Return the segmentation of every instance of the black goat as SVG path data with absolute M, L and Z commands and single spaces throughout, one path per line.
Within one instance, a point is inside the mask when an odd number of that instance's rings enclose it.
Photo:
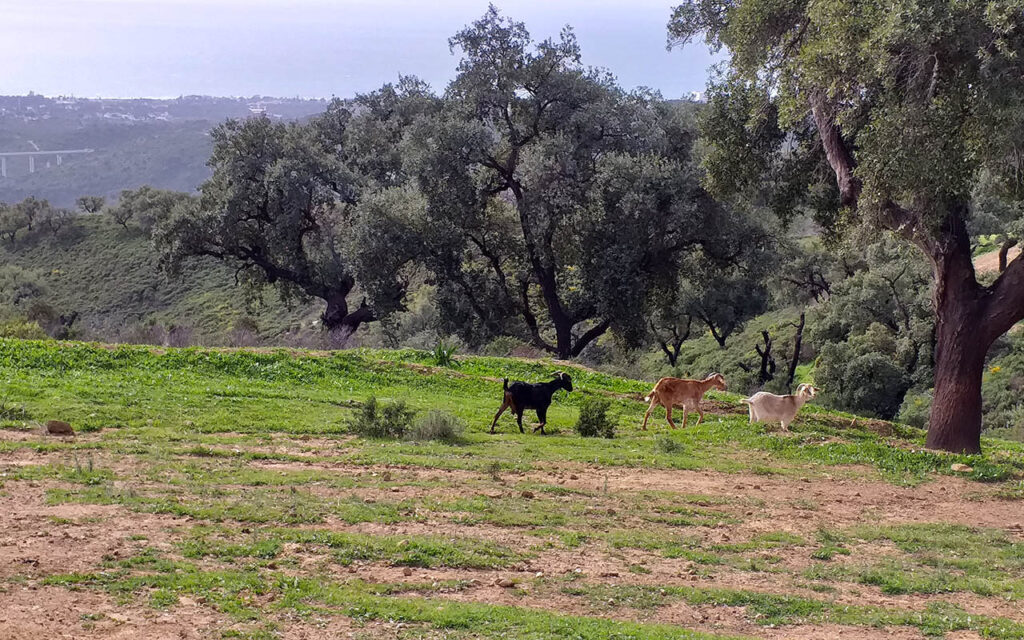
M 545 434 L 544 427 L 546 423 L 546 413 L 555 392 L 563 388 L 571 393 L 573 389 L 570 376 L 562 372 L 557 372 L 554 379 L 548 382 L 534 384 L 517 381 L 510 385 L 507 378 L 503 380 L 504 386 L 504 393 L 502 405 L 495 416 L 491 426 L 490 433 L 494 433 L 495 426 L 499 418 L 506 409 L 510 408 L 515 413 L 520 432 L 525 433 L 522 423 L 523 412 L 528 409 L 535 410 L 540 423 L 534 430 Z

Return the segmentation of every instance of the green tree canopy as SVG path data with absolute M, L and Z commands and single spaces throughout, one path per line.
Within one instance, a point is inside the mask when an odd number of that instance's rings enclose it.
M 994 283 L 985 287 L 975 279 L 967 230 L 972 192 L 983 173 L 988 173 L 1004 195 L 1015 196 L 1021 173 L 1018 147 L 1024 119 L 1024 7 L 1021 0 L 970 0 L 955 3 L 889 2 L 734 0 L 688 0 L 677 7 L 669 24 L 670 44 L 688 41 L 701 34 L 713 49 L 727 49 L 728 61 L 710 91 L 709 119 L 701 127 L 713 151 L 706 162 L 709 186 L 724 197 L 727 188 L 763 199 L 782 211 L 804 206 L 833 232 L 856 225 L 889 230 L 916 244 L 931 261 L 934 280 L 933 306 L 936 314 L 935 391 L 928 437 L 929 446 L 958 451 L 979 451 L 981 420 L 981 374 L 988 346 L 1024 316 L 1024 260 L 1012 261 Z
M 394 207 L 375 218 L 378 228 L 365 239 L 377 238 L 405 254 L 393 253 L 382 273 L 391 280 L 409 263 L 421 265 L 435 276 L 444 319 L 470 341 L 503 333 L 522 334 L 538 347 L 563 358 L 574 357 L 610 327 L 632 344 L 640 341 L 647 331 L 645 313 L 657 291 L 672 291 L 685 251 L 702 245 L 715 260 L 726 262 L 737 254 L 735 234 L 747 221 L 706 196 L 689 161 L 693 136 L 684 110 L 669 108 L 655 94 L 624 92 L 609 74 L 582 66 L 577 40 L 568 28 L 556 38 L 535 43 L 523 24 L 502 17 L 492 5 L 487 14 L 450 39 L 452 50 L 462 53 L 457 75 L 445 92 L 444 109 L 413 124 L 404 140 L 408 171 L 415 177 L 422 203 L 413 207 Z M 371 265 L 388 259 L 383 248 L 374 251 Z
M 390 85 L 356 100 L 355 115 L 341 101 L 333 101 L 325 113 L 305 123 L 280 123 L 265 117 L 226 122 L 213 130 L 214 148 L 210 163 L 214 175 L 201 186 L 199 199 L 174 206 L 172 215 L 156 229 L 156 240 L 167 269 L 176 270 L 187 256 L 207 256 L 225 261 L 237 269 L 237 278 L 252 288 L 275 285 L 286 299 L 318 298 L 327 303 L 322 317 L 325 328 L 350 333 L 376 316 L 365 300 L 350 313 L 348 297 L 356 285 L 351 240 L 360 221 L 368 217 L 359 215 L 360 206 L 372 207 L 380 192 L 406 182 L 396 147 L 406 126 L 434 103 L 423 83 L 404 77 L 397 87 Z

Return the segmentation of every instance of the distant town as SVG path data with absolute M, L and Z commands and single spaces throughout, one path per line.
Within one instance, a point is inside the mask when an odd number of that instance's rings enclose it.
M 326 99 L 281 98 L 258 96 L 233 98 L 202 96 L 183 96 L 171 99 L 82 98 L 70 96 L 48 97 L 31 93 L 23 96 L 0 96 L 0 120 L 7 121 L 12 119 L 26 122 L 75 119 L 82 121 L 95 119 L 126 122 L 163 122 L 198 120 L 215 120 L 261 114 L 273 118 L 291 119 L 310 115 L 323 111 L 328 103 Z

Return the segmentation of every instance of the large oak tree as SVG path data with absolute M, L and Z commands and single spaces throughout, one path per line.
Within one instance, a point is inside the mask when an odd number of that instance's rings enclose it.
M 365 300 L 352 310 L 348 299 L 356 285 L 351 238 L 357 234 L 361 207 L 367 207 L 381 193 L 406 181 L 396 149 L 404 130 L 420 112 L 427 112 L 436 101 L 419 81 L 404 77 L 397 86 L 387 85 L 375 92 L 358 97 L 352 106 L 334 100 L 326 112 L 306 122 L 276 122 L 266 117 L 227 121 L 213 130 L 212 177 L 200 187 L 200 197 L 180 202 L 157 226 L 154 235 L 164 265 L 172 271 L 180 268 L 185 257 L 204 256 L 222 260 L 237 269 L 237 279 L 254 289 L 271 284 L 287 299 L 320 299 L 326 304 L 322 316 L 323 327 L 347 336 L 378 316 Z
M 442 111 L 411 126 L 405 144 L 407 171 L 415 176 L 419 194 L 398 194 L 367 223 L 378 226 L 362 240 L 366 284 L 371 290 L 394 291 L 407 261 L 424 266 L 437 281 L 439 305 L 448 324 L 470 339 L 510 333 L 525 335 L 534 345 L 561 358 L 574 357 L 609 329 L 635 344 L 646 334 L 646 313 L 658 291 L 672 291 L 685 250 L 702 245 L 715 261 L 734 259 L 741 217 L 714 202 L 701 187 L 689 162 L 692 136 L 679 115 L 654 95 L 624 92 L 609 74 L 582 66 L 578 44 L 568 28 L 556 38 L 535 43 L 523 24 L 503 17 L 494 8 L 450 39 L 451 48 L 462 55 L 456 77 L 447 89 Z
M 690 0 L 676 7 L 669 26 L 670 43 L 685 42 L 703 33 L 711 47 L 728 51 L 727 66 L 711 91 L 712 117 L 704 124 L 709 143 L 709 184 L 723 191 L 765 190 L 781 206 L 811 206 L 822 222 L 836 231 L 855 225 L 892 231 L 915 244 L 928 258 L 932 267 L 935 328 L 935 389 L 927 439 L 928 447 L 960 452 L 980 451 L 982 370 L 989 345 L 1024 317 L 1024 258 L 1011 261 L 991 285 L 980 284 L 973 268 L 968 226 L 972 190 L 983 173 L 990 175 L 1008 196 L 1014 196 L 1022 172 L 1020 147 L 1024 106 L 1024 6 L 1020 0 L 966 0 L 958 2 L 815 0 Z

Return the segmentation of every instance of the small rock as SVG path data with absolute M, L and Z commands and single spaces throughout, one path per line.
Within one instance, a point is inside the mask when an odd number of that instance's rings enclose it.
M 578 478 L 579 477 L 575 474 L 570 474 L 569 479 L 573 480 L 577 480 Z
M 762 489 L 761 485 L 755 484 L 752 488 L 756 490 L 760 490 Z
M 396 493 L 400 492 L 400 488 L 398 487 L 391 487 L 390 490 L 391 492 Z
M 515 586 L 515 582 L 513 580 L 507 578 L 496 580 L 496 585 L 503 588 L 511 588 Z
M 57 420 L 48 420 L 45 425 L 47 433 L 51 435 L 75 435 L 71 425 L 65 421 Z
M 968 465 L 960 463 L 953 463 L 951 466 L 951 470 L 957 472 L 965 473 L 969 473 L 973 471 L 972 467 Z
M 411 568 L 406 566 L 403 570 L 403 575 L 409 577 L 407 576 L 411 576 L 413 572 Z
M 755 513 L 754 512 L 749 510 L 745 512 L 745 515 L 750 516 L 751 516 Z
M 539 571 L 535 573 L 535 577 L 538 578 L 542 578 L 544 577 L 544 573 Z
M 619 573 L 615 572 L 603 572 L 599 575 L 602 577 L 619 577 Z
M 377 501 L 375 499 L 368 497 L 363 499 L 364 504 L 373 504 Z
M 607 511 L 608 515 L 615 515 L 616 513 L 615 509 L 609 507 Z
M 535 496 L 533 492 L 528 490 L 525 490 L 521 492 L 521 497 L 528 499 L 533 499 Z
M 810 479 L 805 477 L 801 477 L 800 480 L 800 482 L 806 483 L 810 483 Z

